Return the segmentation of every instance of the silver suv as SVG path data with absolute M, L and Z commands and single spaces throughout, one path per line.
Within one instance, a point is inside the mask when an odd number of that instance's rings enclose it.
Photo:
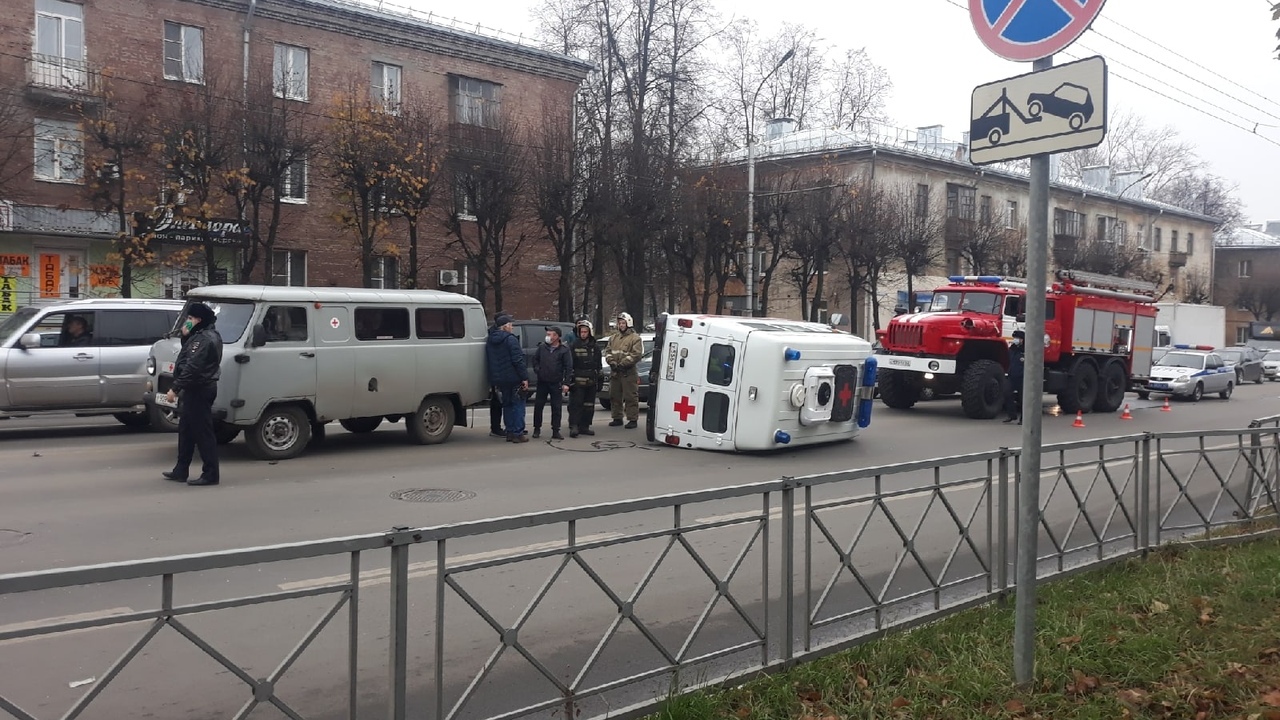
M 22 308 L 0 323 L 0 418 L 50 413 L 74 413 L 78 415 L 110 414 L 129 427 L 171 430 L 175 418 L 157 411 L 149 411 L 143 401 L 148 378 L 145 369 L 151 345 L 174 329 L 184 303 L 172 300 L 80 299 Z

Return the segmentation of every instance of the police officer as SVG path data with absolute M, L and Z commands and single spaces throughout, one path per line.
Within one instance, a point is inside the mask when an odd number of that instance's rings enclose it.
M 1025 333 L 1019 330 L 1013 332 L 1013 341 L 1009 349 L 1008 390 L 1006 394 L 1006 407 L 1007 419 L 1003 422 L 1008 423 L 1016 422 L 1022 425 L 1022 390 L 1024 378 L 1024 347 Z
M 591 428 L 595 410 L 596 398 L 601 382 L 602 354 L 593 333 L 593 325 L 589 320 L 581 319 L 575 326 L 575 340 L 572 348 L 573 358 L 573 376 L 570 389 L 569 414 L 570 437 L 578 437 L 579 435 L 594 436 L 595 432 Z
M 207 304 L 195 303 L 189 307 L 187 319 L 182 328 L 182 346 L 175 363 L 173 384 L 167 395 L 169 402 L 178 404 L 179 423 L 178 432 L 178 458 L 173 470 L 162 473 L 165 479 L 180 482 L 193 486 L 219 485 L 220 477 L 212 405 L 216 397 L 222 356 L 222 339 L 215 328 L 216 314 Z M 202 471 L 200 477 L 189 479 L 189 467 L 198 448 L 202 461 Z
M 643 341 L 632 327 L 632 316 L 624 311 L 616 317 L 616 333 L 610 337 L 604 357 L 611 369 L 610 392 L 612 419 L 610 425 L 615 427 L 623 425 L 624 409 L 627 421 L 626 430 L 638 427 L 639 404 L 638 399 L 639 378 L 637 366 L 643 356 Z

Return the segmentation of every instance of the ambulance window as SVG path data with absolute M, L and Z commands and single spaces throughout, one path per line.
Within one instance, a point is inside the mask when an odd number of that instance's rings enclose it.
M 448 339 L 461 338 L 465 337 L 463 314 L 461 308 L 418 308 L 416 312 L 417 334 L 418 339 Z
M 715 433 L 724 433 L 728 431 L 729 404 L 729 396 L 719 392 L 706 392 L 703 399 L 702 424 L 704 431 Z
M 707 379 L 710 384 L 722 386 L 729 386 L 732 382 L 734 367 L 735 352 L 733 346 L 718 344 L 712 344 L 710 348 L 707 371 Z
M 307 313 L 305 307 L 273 306 L 268 309 L 263 318 L 263 325 L 267 335 L 267 342 L 301 342 L 307 340 Z
M 356 309 L 354 313 L 355 321 L 356 339 L 362 341 L 373 341 L 407 339 L 410 334 L 409 312 L 407 308 L 394 308 L 366 307 Z

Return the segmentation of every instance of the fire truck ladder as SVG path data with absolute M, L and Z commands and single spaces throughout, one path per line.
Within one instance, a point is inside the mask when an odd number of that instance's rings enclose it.
M 1127 298 L 1148 302 L 1153 302 L 1159 287 L 1157 283 L 1096 273 L 1072 270 L 1059 270 L 1056 274 L 1058 280 L 1069 284 L 1073 291 L 1088 294 L 1115 296 L 1127 296 Z

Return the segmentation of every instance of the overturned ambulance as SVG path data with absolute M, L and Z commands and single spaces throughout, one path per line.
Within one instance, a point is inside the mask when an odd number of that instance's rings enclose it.
M 664 315 L 657 321 L 646 432 L 649 440 L 677 447 L 730 451 L 757 451 L 851 439 L 870 424 L 875 389 L 876 364 L 868 341 L 821 324 L 779 319 L 694 315 Z

